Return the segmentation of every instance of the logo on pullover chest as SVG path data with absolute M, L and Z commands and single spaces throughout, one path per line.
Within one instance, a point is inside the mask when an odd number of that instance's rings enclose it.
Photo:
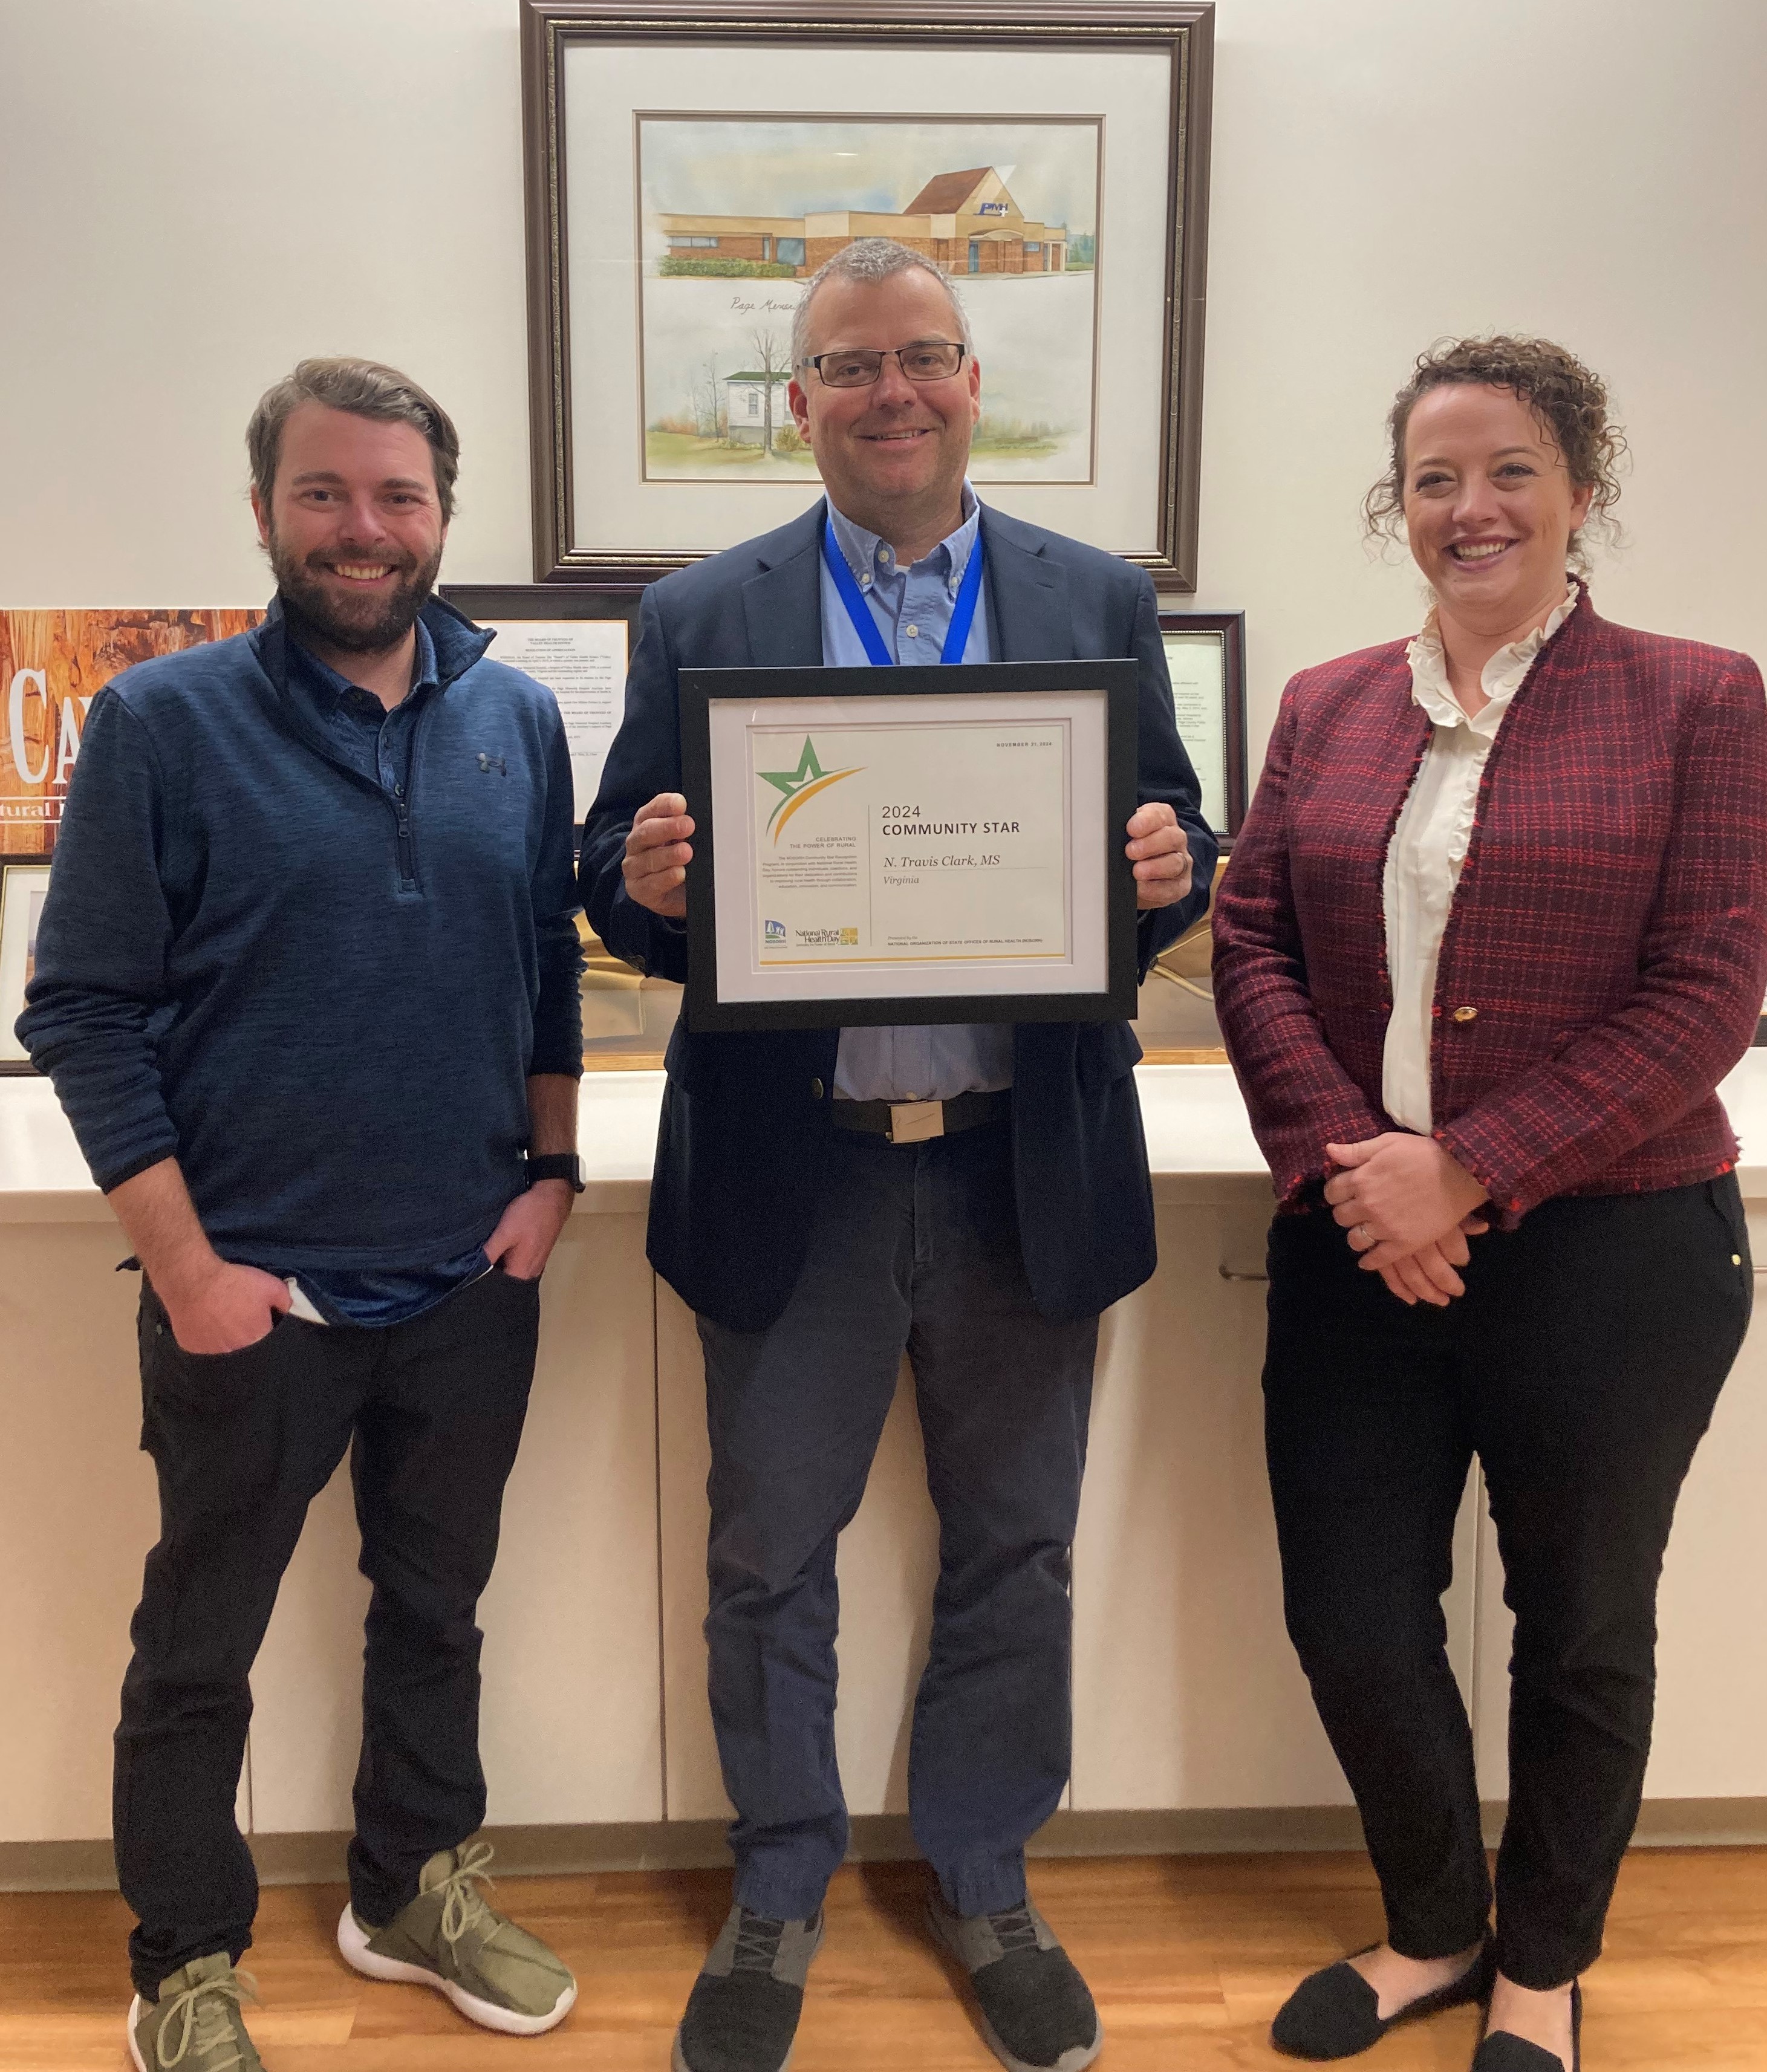
M 493 771 L 506 778 L 508 775 L 505 758 L 480 750 L 476 756 L 476 763 L 480 771 L 487 773 Z

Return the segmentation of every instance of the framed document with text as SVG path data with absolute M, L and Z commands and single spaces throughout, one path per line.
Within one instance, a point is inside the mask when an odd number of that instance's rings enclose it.
M 936 668 L 683 670 L 679 680 L 684 787 L 696 828 L 688 878 L 688 1022 L 698 1030 L 750 1030 L 876 1024 L 1129 1018 L 1135 1012 L 1135 885 L 1124 845 L 1136 801 L 1137 664 L 1118 660 Z
M 1201 783 L 1204 815 L 1226 850 L 1241 828 L 1247 808 L 1244 612 L 1208 612 L 1160 610 L 1158 618 L 1172 685 L 1176 723 Z
M 599 788 L 602 767 L 622 716 L 627 667 L 643 592 L 639 586 L 587 586 L 549 589 L 536 585 L 445 584 L 438 594 L 496 636 L 490 658 L 522 670 L 550 689 L 558 701 L 572 761 L 575 820 L 579 831 Z

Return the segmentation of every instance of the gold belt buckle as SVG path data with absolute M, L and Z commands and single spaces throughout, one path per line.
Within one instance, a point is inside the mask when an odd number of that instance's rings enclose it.
M 925 1101 L 890 1104 L 890 1142 L 897 1145 L 917 1142 L 944 1135 L 944 1103 L 939 1100 Z

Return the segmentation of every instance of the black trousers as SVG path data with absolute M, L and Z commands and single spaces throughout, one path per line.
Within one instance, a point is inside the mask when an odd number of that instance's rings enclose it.
M 381 1924 L 416 1894 L 422 1864 L 436 1851 L 456 1846 L 483 1823 L 486 1793 L 478 1754 L 479 1635 L 474 1612 L 496 1558 L 502 1493 L 520 1439 L 537 1350 L 539 1285 L 492 1272 L 411 1322 L 377 1330 L 322 1326 L 284 1317 L 260 1342 L 232 1355 L 193 1356 L 177 1346 L 157 1297 L 144 1286 L 138 1327 L 144 1405 L 142 1443 L 158 1470 L 162 1536 L 147 1559 L 116 1739 L 113 1826 L 121 1889 L 139 1921 L 129 1946 L 136 1990 L 151 1997 L 163 1979 L 197 1957 L 225 1950 L 234 1962 L 249 1944 L 258 1894 L 254 1865 L 233 1812 L 252 1703 L 248 1678 L 310 1503 L 349 1449 L 364 1572 L 373 1586 L 365 1634 L 363 1732 L 349 1864 L 352 1898 L 365 1920 Z
M 1510 1797 L 1496 1883 L 1499 1961 L 1508 1978 L 1538 1991 L 1562 1986 L 1599 1955 L 1605 1914 L 1639 1808 L 1654 1711 L 1656 1589 L 1678 1494 L 1748 1326 L 1753 1271 L 1739 1190 L 1731 1178 L 1647 1194 L 1558 1198 L 1532 1211 L 1516 1231 L 1474 1239 L 1465 1296 L 1443 1310 L 1402 1304 L 1356 1260 L 1328 1211 L 1277 1218 L 1271 1233 L 1266 1434 L 1290 1633 L 1361 1812 L 1395 1950 L 1419 1959 L 1456 1952 L 1484 1932 L 1491 1903 L 1468 1720 L 1446 1653 L 1441 1596 L 1451 1581 L 1452 1530 L 1472 1455 L 1481 1461 L 1514 1624 L 1510 1733 Z

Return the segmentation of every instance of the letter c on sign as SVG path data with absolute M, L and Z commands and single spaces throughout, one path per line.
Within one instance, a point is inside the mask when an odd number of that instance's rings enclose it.
M 13 676 L 8 702 L 10 743 L 13 761 L 22 780 L 27 784 L 39 784 L 47 778 L 51 755 L 50 710 L 46 671 L 40 668 L 20 668 Z M 25 699 L 29 689 L 34 689 L 43 707 L 46 723 L 41 767 L 35 770 L 29 767 L 24 730 Z

